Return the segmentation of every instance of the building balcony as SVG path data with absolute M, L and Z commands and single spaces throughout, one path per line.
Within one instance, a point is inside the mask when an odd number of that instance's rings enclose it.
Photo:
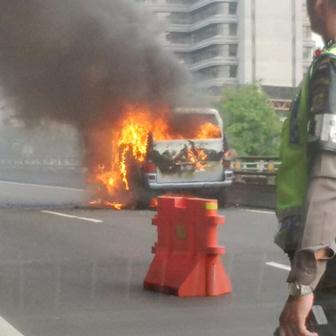
M 191 24 L 191 27 L 193 31 L 197 30 L 212 24 L 221 23 L 238 23 L 238 16 L 225 14 L 220 13 L 213 16 L 210 16 L 199 21 L 195 22 Z
M 238 79 L 236 78 L 232 78 L 218 77 L 216 78 L 208 79 L 204 79 L 196 80 L 196 85 L 200 88 L 207 89 L 213 87 L 222 87 L 220 86 L 231 84 L 229 85 L 234 85 L 238 84 Z
M 170 49 L 175 52 L 190 52 L 197 51 L 204 48 L 214 45 L 237 44 L 238 42 L 238 36 L 231 36 L 218 35 L 211 37 L 198 42 L 192 42 L 188 41 L 179 43 L 177 43 L 174 41 L 170 41 L 166 40 L 164 43 L 165 48 L 170 48 Z
M 316 45 L 315 41 L 307 39 L 308 40 L 304 39 L 303 43 L 303 47 L 313 47 L 311 48 L 316 49 Z
M 147 3 L 144 5 L 155 11 L 164 11 L 185 12 L 192 12 L 211 4 L 216 3 L 226 2 L 228 0 L 200 0 L 193 4 L 171 3 L 159 4 L 151 3 Z
M 167 28 L 168 33 L 169 32 L 182 32 L 189 33 L 194 32 L 207 26 L 214 24 L 236 23 L 238 23 L 238 19 L 237 16 L 219 14 L 219 15 L 212 16 L 202 20 L 196 23 L 190 24 L 178 24 L 170 23 Z
M 191 48 L 191 47 L 190 43 L 177 43 L 171 42 L 166 40 L 163 44 L 164 47 L 172 51 L 172 52 L 185 53 L 190 52 Z
M 173 12 L 190 13 L 202 8 L 208 5 L 216 3 L 220 3 L 227 2 L 227 0 L 200 0 L 194 4 L 190 4 L 188 5 L 175 3 L 155 4 L 146 4 L 144 5 L 152 10 L 152 11 L 157 12 Z
M 148 4 L 146 5 L 151 11 L 156 12 L 172 12 L 189 13 L 190 11 L 190 6 L 186 5 L 172 4 Z
M 189 69 L 194 72 L 203 69 L 214 66 L 229 65 L 238 65 L 238 58 L 236 57 L 230 57 L 216 56 L 218 57 L 214 57 L 203 60 L 189 65 Z
M 169 21 L 166 30 L 168 32 L 174 32 L 189 33 L 190 31 L 190 24 L 185 24 L 169 23 Z
M 195 3 L 196 4 L 189 5 L 189 11 L 194 11 L 206 6 L 210 4 L 216 3 L 220 3 L 227 2 L 227 0 L 200 0 Z
M 212 45 L 218 45 L 231 44 L 238 43 L 238 36 L 231 36 L 218 35 L 211 37 L 198 42 L 193 42 L 191 45 L 190 51 L 195 51 L 208 47 Z

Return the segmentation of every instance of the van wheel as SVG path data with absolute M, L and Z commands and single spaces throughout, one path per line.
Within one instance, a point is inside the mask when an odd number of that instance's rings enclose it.
M 218 203 L 220 207 L 224 207 L 228 205 L 228 196 L 227 198 L 228 190 L 225 188 L 222 189 L 217 193 L 217 197 Z
M 152 192 L 148 190 L 142 189 L 144 190 L 138 191 L 136 204 L 136 208 L 139 209 L 150 209 L 152 200 L 156 195 Z

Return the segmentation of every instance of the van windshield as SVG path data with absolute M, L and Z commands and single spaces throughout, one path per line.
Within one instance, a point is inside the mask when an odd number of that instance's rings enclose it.
M 214 139 L 222 137 L 222 132 L 221 127 L 215 115 L 211 114 L 191 113 L 175 113 L 169 118 L 168 122 L 168 126 L 171 139 Z

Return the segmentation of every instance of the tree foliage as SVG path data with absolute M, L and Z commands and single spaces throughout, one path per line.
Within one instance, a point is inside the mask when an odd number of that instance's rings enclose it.
M 224 129 L 228 137 L 231 147 L 236 150 L 239 156 L 260 155 L 268 155 L 277 156 L 279 151 L 280 136 L 281 128 L 281 122 L 279 117 L 269 103 L 269 98 L 262 90 L 259 85 L 255 84 L 241 87 L 237 89 L 230 89 L 226 90 L 217 106 L 224 120 Z

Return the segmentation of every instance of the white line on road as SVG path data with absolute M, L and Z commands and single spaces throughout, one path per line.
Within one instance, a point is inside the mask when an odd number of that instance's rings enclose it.
M 12 182 L 4 181 L 0 181 L 0 184 L 15 185 L 22 186 L 26 186 L 40 188 L 56 189 L 61 190 L 68 190 L 81 192 L 85 191 L 85 189 L 73 188 L 68 187 L 64 187 L 48 185 L 33 184 L 27 183 Z
M 328 325 L 329 323 L 323 308 L 319 305 L 314 305 L 312 308 L 312 312 L 314 316 L 315 320 L 318 325 Z M 279 327 L 274 334 L 275 335 L 280 335 L 279 331 Z
M 312 307 L 312 311 L 316 321 L 318 325 L 326 325 L 328 324 L 328 320 L 324 311 L 323 307 L 319 305 L 315 305 Z M 266 265 L 280 269 L 288 271 L 292 270 L 291 269 L 289 266 L 282 264 L 274 262 L 267 262 Z
M 326 325 L 328 324 L 328 320 L 324 311 L 323 307 L 319 305 L 315 305 L 312 307 L 312 311 L 314 315 L 316 322 L 320 325 Z
M 289 271 L 291 270 L 290 266 L 289 266 L 282 264 L 274 262 L 266 262 L 266 265 L 276 268 L 284 270 Z
M 0 335 L 9 336 L 23 336 L 23 335 L 4 319 L 0 316 Z
M 43 210 L 40 212 L 43 213 L 58 216 L 68 218 L 75 219 L 92 222 L 95 223 L 103 223 L 103 220 L 91 218 L 85 217 L 76 216 L 63 213 L 51 211 Z
M 247 209 L 246 210 L 246 211 L 254 213 L 262 214 L 275 215 L 275 212 L 273 211 L 263 210 Z

